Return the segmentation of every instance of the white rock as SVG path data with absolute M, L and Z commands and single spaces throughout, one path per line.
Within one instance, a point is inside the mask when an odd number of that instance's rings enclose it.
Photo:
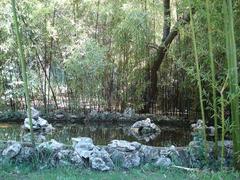
M 5 149 L 3 150 L 2 155 L 8 157 L 8 158 L 12 158 L 19 154 L 20 150 L 21 150 L 22 146 L 20 143 L 16 142 L 15 142 L 9 146 Z
M 169 167 L 172 163 L 170 159 L 165 157 L 162 157 L 158 158 L 158 159 L 154 164 L 155 166 L 164 167 Z
M 56 129 L 51 125 L 53 124 L 48 124 L 48 126 L 43 129 L 48 133 L 53 131 L 54 130 Z
M 104 161 L 100 158 L 94 158 L 92 159 L 91 160 L 91 167 L 96 170 L 105 171 L 106 171 L 110 170 L 110 166 L 109 168 Z
M 92 139 L 87 137 L 80 137 L 78 138 L 72 138 L 73 143 L 73 147 L 76 152 L 82 157 L 87 158 L 89 158 L 94 148 L 96 148 L 93 143 Z
M 63 149 L 65 146 L 64 144 L 60 143 L 53 139 L 49 140 L 51 141 L 41 143 L 39 146 L 40 149 L 46 149 L 53 150 L 54 151 Z
M 29 118 L 25 118 L 24 123 L 24 127 L 25 129 L 30 130 L 30 119 Z M 40 129 L 40 128 L 36 120 L 32 119 L 32 124 L 33 130 L 35 130 Z
M 112 148 L 117 149 L 123 151 L 134 151 L 140 148 L 141 144 L 137 142 L 130 142 L 123 140 L 112 140 L 110 145 L 109 143 L 108 146 L 110 148 Z
M 48 121 L 40 117 L 38 117 L 38 120 L 37 122 L 41 128 L 42 127 L 48 126 Z

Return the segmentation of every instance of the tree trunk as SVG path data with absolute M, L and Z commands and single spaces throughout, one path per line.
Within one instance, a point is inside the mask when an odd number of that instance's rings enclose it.
M 150 66 L 150 74 L 148 70 L 147 73 L 148 74 L 146 79 L 149 84 L 145 93 L 144 96 L 145 103 L 143 111 L 145 113 L 149 113 L 150 111 L 151 106 L 156 102 L 157 97 L 158 87 L 157 89 L 158 78 L 157 74 L 160 67 L 172 42 L 179 32 L 179 26 L 185 25 L 185 24 L 189 23 L 190 19 L 190 17 L 189 12 L 185 13 L 176 23 L 172 28 L 170 31 L 170 22 L 168 22 L 170 19 L 170 0 L 164 0 L 164 8 L 168 8 L 164 10 L 164 20 L 163 35 L 162 42 L 160 46 L 158 46 L 156 58 L 155 59 Z M 194 14 L 194 9 L 193 12 Z
M 163 0 L 164 12 L 164 18 L 163 33 L 162 42 L 164 42 L 164 41 L 167 37 L 170 32 L 171 23 L 170 16 L 171 18 L 170 11 L 171 13 L 170 6 L 170 0 Z

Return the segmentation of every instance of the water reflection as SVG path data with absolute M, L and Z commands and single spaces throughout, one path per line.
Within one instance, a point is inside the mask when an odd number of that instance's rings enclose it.
M 89 124 L 53 124 L 56 129 L 52 134 L 45 135 L 47 139 L 53 138 L 60 142 L 67 143 L 71 143 L 71 137 L 85 136 L 93 138 L 95 144 L 103 145 L 108 144 L 111 140 L 116 139 L 121 139 L 131 141 L 140 141 L 130 133 L 129 131 L 131 124 L 123 123 L 125 124 L 103 123 L 91 123 Z M 143 140 L 139 142 L 145 144 L 155 146 L 167 146 L 171 145 L 180 146 L 184 146 L 188 144 L 191 139 L 190 131 L 186 128 L 182 127 L 183 128 L 176 128 L 164 126 L 165 127 L 160 127 L 161 133 L 157 135 L 154 139 L 147 142 Z M 0 140 L 21 140 L 24 134 L 20 124 L 12 123 L 0 123 Z

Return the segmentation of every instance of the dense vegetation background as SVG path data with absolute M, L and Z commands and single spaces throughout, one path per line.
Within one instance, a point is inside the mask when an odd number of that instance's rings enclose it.
M 0 107 L 1 111 L 12 110 L 21 110 L 25 108 L 28 97 L 27 90 L 24 97 L 24 84 L 22 79 L 27 71 L 29 85 L 30 99 L 34 106 L 40 108 L 47 113 L 55 109 L 63 109 L 71 111 L 87 110 L 91 109 L 123 111 L 127 107 L 132 107 L 139 112 L 148 113 L 179 115 L 192 119 L 202 118 L 204 124 L 209 123 L 214 124 L 216 130 L 221 124 L 222 132 L 222 140 L 224 140 L 225 131 L 231 131 L 234 143 L 235 163 L 239 163 L 240 138 L 238 134 L 240 130 L 239 113 L 239 78 L 240 38 L 239 34 L 240 30 L 240 0 L 214 0 L 210 1 L 192 0 L 130 0 L 60 0 L 23 0 L 17 2 L 15 15 L 10 0 L 0 0 L 0 94 L 1 98 Z M 21 44 L 23 51 L 19 51 L 22 62 L 26 60 L 26 68 L 20 64 L 18 53 Z M 204 140 L 206 140 L 205 130 L 203 133 Z M 215 143 L 219 135 L 215 134 Z M 13 23 L 13 14 L 16 16 Z
M 115 0 L 98 0 L 50 1 L 24 0 L 17 3 L 17 8 L 19 15 L 19 21 L 24 44 L 24 53 L 27 59 L 27 66 L 30 83 L 31 99 L 35 105 L 44 107 L 46 112 L 52 108 L 64 108 L 72 110 L 76 110 L 91 106 L 107 109 L 124 110 L 128 105 L 144 112 L 167 113 L 174 113 L 197 112 L 199 108 L 195 65 L 189 20 L 189 6 L 188 1 L 131 0 L 133 1 Z M 0 79 L 1 84 L 0 93 L 2 98 L 1 108 L 21 109 L 24 105 L 23 87 L 20 74 L 20 66 L 17 54 L 17 46 L 13 32 L 11 5 L 8 0 L 1 0 L 0 23 L 1 74 Z M 194 13 L 193 19 L 196 32 L 197 49 L 199 58 L 205 103 L 210 107 L 210 73 L 207 33 L 207 15 L 204 1 L 194 1 L 193 5 Z M 211 32 L 213 40 L 213 52 L 216 65 L 216 75 L 219 87 L 223 82 L 226 74 L 226 61 L 222 3 L 218 1 L 211 1 L 210 5 L 211 27 Z M 233 1 L 234 17 L 239 17 L 239 1 Z M 235 18 L 235 33 L 239 32 L 239 19 Z M 239 37 L 236 35 L 237 53 L 239 59 Z

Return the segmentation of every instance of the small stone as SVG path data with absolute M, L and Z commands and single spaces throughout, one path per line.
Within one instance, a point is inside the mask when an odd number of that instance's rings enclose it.
M 72 115 L 74 114 L 70 115 L 70 118 L 73 119 L 78 119 L 78 116 L 76 115 Z
M 55 117 L 58 119 L 63 119 L 64 118 L 64 114 L 55 114 Z
M 135 110 L 132 108 L 129 107 L 125 109 L 123 113 L 123 116 L 129 118 L 133 117 L 135 114 Z

